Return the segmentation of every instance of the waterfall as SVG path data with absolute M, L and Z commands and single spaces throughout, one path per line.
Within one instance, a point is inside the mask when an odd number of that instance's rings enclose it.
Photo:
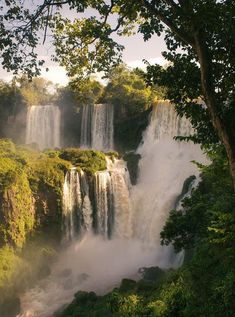
M 94 200 L 93 205 L 89 196 L 89 186 L 84 173 L 73 168 L 66 173 L 63 191 L 63 221 L 64 237 L 66 241 L 72 241 L 83 232 L 87 232 L 93 228 L 94 233 L 99 234 L 106 238 L 118 237 L 121 238 L 130 238 L 132 232 L 130 219 L 131 211 L 129 192 L 130 181 L 125 162 L 121 160 L 106 158 L 107 162 L 107 170 L 96 172 L 93 178 Z
M 85 174 L 81 171 L 77 171 L 76 168 L 72 168 L 71 170 L 66 173 L 63 191 L 63 228 L 65 241 L 71 241 L 75 239 L 79 235 L 90 230 L 92 225 L 92 210 L 90 201 L 89 196 L 89 190 Z
M 95 175 L 95 190 L 96 214 L 97 232 L 101 233 L 105 236 L 111 238 L 130 238 L 132 234 L 132 228 L 130 216 L 131 216 L 131 210 L 129 186 L 130 184 L 129 175 L 124 161 L 115 159 L 113 161 L 107 158 L 107 171 L 97 172 Z
M 108 104 L 96 104 L 94 105 L 86 105 L 82 107 L 81 116 L 81 133 L 80 146 L 84 148 L 91 148 L 99 150 L 103 150 L 107 151 L 108 150 L 113 149 L 113 106 Z
M 92 112 L 93 106 L 88 105 L 84 105 L 82 108 L 81 123 L 81 133 L 80 146 L 86 148 L 90 148 L 92 145 Z
M 60 123 L 61 117 L 60 110 L 57 106 L 49 105 L 42 106 L 38 105 L 36 106 L 32 106 L 28 108 L 27 118 L 26 135 L 26 144 L 34 143 L 38 144 L 40 151 L 47 148 L 51 148 L 60 147 Z
M 113 161 L 109 159 L 107 161 L 107 166 L 110 173 L 113 195 L 113 205 L 114 213 L 113 211 L 114 217 L 113 215 L 114 220 L 113 235 L 114 238 L 131 238 L 132 234 L 131 211 L 132 209 L 130 197 L 130 186 L 131 188 L 130 182 L 129 173 L 127 169 L 126 164 L 123 160 L 114 159 Z
M 143 136 L 143 142 L 136 151 L 142 156 L 139 165 L 139 177 L 136 185 L 131 188 L 126 163 L 122 160 L 107 158 L 107 170 L 96 172 L 88 184 L 85 173 L 73 168 L 65 175 L 63 209 L 65 240 L 72 242 L 60 255 L 57 263 L 53 266 L 51 275 L 45 280 L 40 282 L 38 286 L 24 294 L 21 298 L 22 313 L 20 317 L 51 317 L 56 310 L 72 300 L 73 294 L 79 290 L 92 291 L 102 294 L 116 287 L 123 277 L 136 278 L 136 273 L 140 267 L 158 266 L 165 268 L 174 267 L 180 264 L 183 258 L 183 254 L 175 255 L 171 246 L 164 247 L 160 246 L 160 233 L 170 210 L 176 206 L 177 199 L 181 193 L 184 180 L 192 175 L 198 176 L 197 167 L 190 161 L 194 160 L 205 163 L 205 158 L 201 152 L 200 147 L 191 143 L 174 141 L 173 137 L 179 135 L 187 135 L 194 131 L 186 119 L 177 117 L 173 106 L 165 101 L 160 103 L 153 109 L 149 124 Z M 89 106 L 83 107 L 83 134 L 81 139 L 84 146 L 104 145 L 108 143 L 104 139 L 109 139 L 107 135 L 102 139 L 99 133 L 95 135 L 94 131 L 109 131 L 113 130 L 104 128 L 104 114 L 98 105 L 96 110 L 100 113 L 94 115 L 95 109 Z M 74 238 L 82 234 L 78 242 Z
M 109 171 L 105 171 L 103 172 L 97 172 L 95 175 L 95 197 L 94 195 L 95 200 L 96 218 L 95 222 L 96 232 L 108 237 L 111 237 L 113 226 L 114 211 L 113 208 L 113 196 L 111 179 Z
M 206 161 L 199 146 L 191 143 L 193 142 L 179 142 L 174 140 L 173 137 L 179 135 L 183 136 L 188 135 L 193 132 L 192 128 L 188 120 L 178 117 L 175 112 L 173 105 L 165 101 L 159 103 L 153 110 L 149 125 L 143 136 L 143 142 L 139 147 L 137 151 L 141 156 L 139 167 L 139 176 L 137 185 L 132 188 L 132 196 L 134 215 L 133 225 L 134 229 L 134 236 L 141 240 L 145 244 L 149 246 L 157 246 L 157 251 L 159 255 L 165 262 L 166 266 L 173 265 L 170 248 L 164 247 L 160 247 L 160 234 L 169 212 L 175 205 L 176 199 L 180 194 L 185 179 L 192 175 L 198 176 L 198 168 L 190 161 L 194 160 L 204 162 Z

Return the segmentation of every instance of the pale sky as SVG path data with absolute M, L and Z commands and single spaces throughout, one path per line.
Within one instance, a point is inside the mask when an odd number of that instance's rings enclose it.
M 123 37 L 115 36 L 115 39 L 121 44 L 125 46 L 125 49 L 123 53 L 123 60 L 128 66 L 133 67 L 144 67 L 144 63 L 141 61 L 144 59 L 148 60 L 152 64 L 157 63 L 164 64 L 164 60 L 160 53 L 166 48 L 164 41 L 162 37 L 153 36 L 148 42 L 144 42 L 143 38 L 141 34 L 137 34 L 130 37 Z M 52 62 L 50 57 L 53 53 L 53 49 L 49 41 L 45 45 L 41 45 L 38 49 L 39 58 L 46 60 L 45 66 L 42 70 L 41 76 L 55 83 L 62 85 L 66 85 L 68 82 L 68 77 L 66 76 L 66 72 L 64 68 L 59 66 L 59 64 Z M 0 79 L 8 81 L 12 78 L 12 74 L 7 72 L 0 67 Z M 65 8 L 63 11 L 63 16 L 67 16 L 70 18 L 74 18 L 75 14 Z M 46 67 L 50 68 L 48 72 L 45 71 Z M 90 15 L 91 12 L 87 12 L 86 16 Z

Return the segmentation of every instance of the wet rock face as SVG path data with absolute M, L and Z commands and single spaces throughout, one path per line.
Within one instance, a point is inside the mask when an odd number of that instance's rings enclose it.
M 61 225 L 61 199 L 59 195 L 51 188 L 41 188 L 37 193 L 35 196 L 36 204 L 36 214 L 37 224 L 41 227 L 47 229 L 48 226 L 52 229 L 53 226 L 57 227 Z
M 0 208 L 0 221 L 2 225 L 0 229 L 1 234 L 0 242 L 2 246 L 7 242 L 14 246 L 21 247 L 25 243 L 26 236 L 29 232 L 33 230 L 34 225 L 35 221 L 35 207 L 34 203 L 35 201 L 29 187 L 28 183 L 22 183 L 20 186 L 20 179 L 18 183 L 15 184 L 0 194 L 1 205 Z

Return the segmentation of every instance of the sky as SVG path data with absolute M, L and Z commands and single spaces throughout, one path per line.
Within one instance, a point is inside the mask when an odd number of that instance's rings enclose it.
M 123 61 L 130 67 L 144 67 L 143 59 L 147 60 L 152 64 L 157 63 L 163 65 L 164 61 L 163 57 L 161 56 L 161 52 L 165 50 L 165 45 L 163 37 L 159 37 L 155 35 L 148 41 L 145 43 L 141 34 L 137 34 L 130 37 L 121 37 L 117 36 L 113 37 L 121 44 L 124 45 L 125 49 L 123 53 Z M 44 45 L 40 45 L 38 49 L 39 59 L 45 59 L 45 64 L 42 70 L 41 76 L 51 81 L 56 84 L 65 85 L 67 84 L 69 79 L 66 75 L 65 69 L 58 64 L 51 60 L 51 56 L 53 53 L 53 49 L 52 45 L 48 39 Z M 11 80 L 12 74 L 3 69 L 0 65 L 0 78 L 7 81 Z M 62 11 L 63 16 L 73 19 L 75 16 L 74 12 L 69 10 L 65 7 Z M 88 16 L 95 13 L 90 10 L 85 14 L 79 16 Z M 50 68 L 48 72 L 46 72 L 46 68 Z

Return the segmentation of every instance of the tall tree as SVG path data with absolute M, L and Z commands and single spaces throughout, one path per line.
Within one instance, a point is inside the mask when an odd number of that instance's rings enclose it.
M 57 58 L 61 64 L 66 66 L 69 74 L 74 75 L 81 69 L 92 71 L 106 69 L 118 60 L 122 47 L 115 43 L 111 36 L 113 32 L 123 35 L 130 34 L 135 23 L 139 32 L 143 33 L 145 41 L 149 39 L 154 34 L 164 34 L 168 49 L 165 57 L 173 62 L 182 89 L 173 95 L 172 100 L 181 102 L 181 113 L 185 112 L 191 117 L 188 107 L 190 97 L 202 97 L 206 105 L 206 109 L 200 113 L 196 120 L 204 125 L 212 125 L 215 133 L 225 149 L 229 162 L 231 174 L 235 189 L 235 89 L 234 85 L 235 79 L 235 25 L 234 21 L 235 13 L 235 4 L 233 0 L 151 0 L 110 0 L 110 2 L 99 0 L 45 0 L 32 12 L 22 10 L 15 0 L 11 2 L 4 0 L 9 9 L 6 14 L 1 16 L 1 32 L 2 36 L 0 47 L 4 54 L 4 65 L 9 68 L 16 69 L 22 65 L 22 58 L 14 59 L 20 50 L 15 50 L 15 45 L 28 42 L 33 52 L 37 42 L 36 32 L 43 24 L 46 32 L 51 14 L 51 8 L 55 6 L 59 9 L 62 5 L 66 4 L 78 12 L 83 12 L 90 7 L 98 11 L 98 19 L 93 16 L 87 19 L 77 20 L 72 23 L 56 14 L 56 22 L 54 23 Z M 5 19 L 9 22 L 13 17 L 18 19 L 19 24 L 12 30 L 2 25 Z M 116 20 L 116 25 L 109 23 L 111 14 Z M 197 96 L 190 90 L 193 86 L 197 88 Z M 191 101 L 191 111 L 195 119 L 193 103 Z M 33 53 L 28 60 L 28 66 L 30 60 L 35 61 Z M 194 85 L 184 84 L 188 81 L 195 81 Z M 70 47 L 65 56 L 64 51 L 65 47 Z M 24 68 L 29 72 L 29 66 Z M 179 65 L 184 65 L 181 71 Z

